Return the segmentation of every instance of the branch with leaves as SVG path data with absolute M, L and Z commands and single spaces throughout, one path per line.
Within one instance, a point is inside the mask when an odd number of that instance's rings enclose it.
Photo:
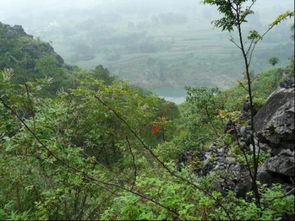
M 257 0 L 203 0 L 202 2 L 205 4 L 213 5 L 217 6 L 217 10 L 224 16 L 219 19 L 212 22 L 215 26 L 223 31 L 227 31 L 230 33 L 236 30 L 238 33 L 239 42 L 237 43 L 232 36 L 230 40 L 241 52 L 243 58 L 247 83 L 247 87 L 248 97 L 250 105 L 250 125 L 251 129 L 250 134 L 250 138 L 251 144 L 253 148 L 252 153 L 252 158 L 254 166 L 253 173 L 248 164 L 248 169 L 252 179 L 253 187 L 257 206 L 260 207 L 260 195 L 257 182 L 257 175 L 260 151 L 260 146 L 255 143 L 254 134 L 255 136 L 254 120 L 254 116 L 255 112 L 254 108 L 253 99 L 254 99 L 252 87 L 252 81 L 250 73 L 250 68 L 255 48 L 260 41 L 276 26 L 283 21 L 294 16 L 294 12 L 288 11 L 278 16 L 275 21 L 271 23 L 265 32 L 261 35 L 255 30 L 251 30 L 247 38 L 251 41 L 249 46 L 247 47 L 244 39 L 244 35 L 242 27 L 243 23 L 247 22 L 246 18 L 255 12 L 251 10 Z M 244 5 L 248 2 L 250 2 L 249 6 Z M 243 155 L 246 157 L 246 154 Z
M 152 150 L 149 146 L 145 144 L 145 143 L 139 136 L 131 127 L 125 119 L 116 111 L 112 108 L 98 96 L 96 94 L 95 98 L 104 106 L 109 110 L 113 112 L 114 115 L 126 125 L 128 129 L 134 136 L 151 155 L 171 176 L 175 177 L 188 184 L 192 186 L 198 190 L 204 193 L 209 197 L 215 201 L 223 210 L 226 214 L 229 219 L 229 220 L 233 220 L 230 214 L 230 213 L 219 200 L 215 197 L 207 190 L 203 188 L 202 188 L 191 181 L 177 174 L 177 172 L 170 169 Z
M 151 197 L 131 189 L 126 188 L 118 184 L 106 182 L 101 180 L 99 180 L 91 176 L 82 170 L 75 167 L 70 164 L 70 163 L 59 157 L 46 146 L 39 138 L 36 134 L 25 122 L 17 113 L 16 111 L 5 102 L 3 98 L 0 97 L 0 100 L 4 107 L 8 109 L 11 113 L 13 115 L 17 118 L 26 129 L 47 152 L 49 156 L 51 156 L 59 162 L 60 162 L 62 166 L 71 170 L 77 174 L 81 175 L 84 179 L 97 185 L 103 189 L 109 192 L 114 193 L 114 190 L 111 188 L 114 188 L 118 190 L 129 192 L 142 198 L 146 200 L 150 201 L 159 206 L 167 210 L 173 214 L 177 217 L 179 216 L 178 212 L 175 210 L 166 206 L 158 201 Z

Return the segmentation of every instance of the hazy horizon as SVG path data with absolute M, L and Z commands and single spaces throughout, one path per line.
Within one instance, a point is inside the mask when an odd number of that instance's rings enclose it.
M 210 22 L 219 16 L 215 8 L 210 6 L 201 4 L 199 0 L 152 0 L 148 1 L 140 0 L 60 0 L 30 0 L 26 1 L 16 0 L 0 0 L 0 22 L 12 25 L 22 25 L 26 32 L 51 43 L 59 54 L 70 64 L 77 65 L 84 68 L 93 68 L 97 65 L 101 64 L 108 68 L 112 73 L 137 85 L 148 88 L 196 86 L 210 86 L 227 87 L 237 79 L 241 78 L 240 70 L 242 65 L 239 52 L 228 40 L 230 35 L 214 28 Z M 283 22 L 265 41 L 257 50 L 257 57 L 253 64 L 254 71 L 259 71 L 268 66 L 267 55 L 279 56 L 282 64 L 288 63 L 288 58 L 293 54 L 290 28 L 292 21 Z M 292 0 L 258 0 L 254 8 L 255 14 L 249 17 L 249 25 L 244 26 L 248 30 L 255 28 L 260 31 L 264 30 L 279 14 L 287 10 L 293 10 L 294 6 Z

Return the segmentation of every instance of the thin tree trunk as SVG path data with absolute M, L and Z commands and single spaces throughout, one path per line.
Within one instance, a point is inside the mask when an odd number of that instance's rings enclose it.
M 254 130 L 255 132 L 254 125 L 254 112 L 253 97 L 252 90 L 250 73 L 249 68 L 250 65 L 248 61 L 247 55 L 245 51 L 243 40 L 241 27 L 240 22 L 239 20 L 237 25 L 239 36 L 240 44 L 243 57 L 245 65 L 247 82 L 249 99 L 250 107 L 250 122 L 251 132 L 250 137 L 253 148 L 252 152 L 253 156 L 253 160 L 254 168 L 252 181 L 253 183 L 253 190 L 255 195 L 256 203 L 257 206 L 260 207 L 260 196 L 257 184 L 257 175 L 258 165 L 256 153 L 256 147 L 254 137 Z M 239 19 L 239 13 L 238 15 L 238 21 Z

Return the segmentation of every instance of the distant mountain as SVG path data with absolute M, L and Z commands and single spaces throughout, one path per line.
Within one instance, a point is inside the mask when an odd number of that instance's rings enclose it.
M 15 0 L 14 3 L 7 3 L 0 10 L 0 17 L 11 24 L 22 24 L 27 32 L 50 42 L 67 63 L 85 68 L 95 68 L 98 64 L 102 64 L 122 79 L 127 80 L 139 86 L 149 88 L 196 86 L 227 87 L 238 79 L 242 78 L 242 64 L 239 52 L 229 40 L 228 34 L 214 30 L 210 22 L 219 16 L 214 8 L 203 6 L 199 1 L 193 0 L 174 1 L 170 0 L 159 1 L 155 0 L 148 1 L 140 0 L 113 1 L 107 0 L 95 1 L 91 0 L 59 1 L 29 1 L 25 4 Z M 280 57 L 281 64 L 286 64 L 293 53 L 293 44 L 289 36 L 291 35 L 289 23 L 283 23 L 265 39 L 257 49 L 253 62 L 252 71 L 257 73 L 263 69 L 269 67 L 268 60 L 270 56 Z M 249 16 L 249 25 L 245 25 L 245 34 L 253 28 L 262 32 L 271 21 L 278 15 L 291 7 L 289 0 L 279 1 L 259 0 L 254 9 L 256 14 Z M 23 12 L 15 15 L 19 11 Z M 25 12 L 30 10 L 30 14 Z
M 243 78 L 239 51 L 229 41 L 229 36 L 212 28 L 210 21 L 215 19 L 219 16 L 214 7 L 206 7 L 196 0 L 186 0 L 180 1 L 164 0 L 160 1 L 128 0 L 121 1 L 113 0 L 103 0 L 97 1 L 91 0 L 59 1 L 55 0 L 45 1 L 26 1 L 26 5 L 20 0 L 14 0 L 3 5 L 0 10 L 0 17 L 10 24 L 22 24 L 26 31 L 45 40 L 50 41 L 56 50 L 68 63 L 85 68 L 94 68 L 98 64 L 102 64 L 122 79 L 127 80 L 139 86 L 148 88 L 167 87 L 200 86 L 227 87 L 237 79 Z M 293 44 L 290 38 L 290 23 L 283 23 L 271 33 L 257 49 L 253 62 L 252 71 L 257 72 L 269 66 L 267 59 L 271 56 L 279 57 L 282 64 L 286 64 L 289 57 L 293 55 Z M 245 28 L 245 32 L 253 28 L 262 31 L 279 14 L 293 7 L 293 2 L 289 0 L 280 1 L 274 0 L 259 0 L 254 8 L 256 14 L 249 16 L 249 24 Z
M 54 50 L 49 43 L 42 42 L 41 40 L 25 33 L 22 26 L 16 25 L 12 27 L 0 22 L 0 70 L 12 68 L 14 73 L 12 77 L 12 81 L 20 83 L 24 83 L 24 82 L 47 77 L 53 78 L 52 90 L 55 90 L 65 84 L 69 77 L 73 68 L 70 66 L 65 64 L 63 59 Z

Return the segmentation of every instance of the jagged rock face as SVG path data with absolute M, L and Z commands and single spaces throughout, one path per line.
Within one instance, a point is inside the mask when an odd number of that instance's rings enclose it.
M 22 27 L 23 26 L 17 25 L 16 25 L 12 27 L 8 25 L 4 24 L 0 22 L 0 27 L 5 29 L 7 30 L 6 35 L 9 38 L 20 35 L 25 36 L 23 35 L 33 38 L 31 35 L 27 35 Z
M 295 133 L 294 118 L 295 114 L 294 107 L 294 87 L 292 88 L 281 88 L 274 92 L 269 98 L 264 106 L 259 111 L 255 117 L 255 128 L 257 132 L 257 137 L 258 141 L 269 149 L 271 156 L 258 170 L 258 177 L 261 182 L 268 184 L 277 183 L 281 183 L 286 185 L 290 185 L 294 184 L 295 178 L 295 157 L 294 153 L 295 143 Z
M 292 88 L 282 88 L 272 93 L 263 107 L 259 110 L 255 116 L 254 123 L 255 130 L 258 134 L 255 138 L 255 143 L 261 147 L 261 151 L 270 153 L 271 155 L 258 170 L 258 179 L 265 184 L 280 183 L 287 189 L 291 187 L 295 184 L 295 159 L 294 150 L 295 146 L 294 107 L 294 87 Z M 216 189 L 222 192 L 229 190 L 234 190 L 238 196 L 245 197 L 246 193 L 252 189 L 252 181 L 247 168 L 238 162 L 231 155 L 229 147 L 213 142 L 207 150 L 188 150 L 183 153 L 179 159 L 178 165 L 185 165 L 192 160 L 197 160 L 201 162 L 193 169 L 196 176 L 203 176 L 214 173 L 219 173 L 221 180 Z M 227 132 L 231 132 L 233 135 L 245 140 L 245 142 L 240 144 L 242 148 L 248 149 L 251 145 L 247 142 L 249 134 L 249 128 L 238 125 L 233 125 L 232 122 L 229 122 L 226 129 Z
M 55 79 L 60 79 L 60 72 L 66 77 L 62 70 L 63 69 L 71 70 L 71 66 L 64 64 L 64 60 L 54 50 L 52 46 L 48 43 L 43 42 L 26 33 L 23 28 L 19 25 L 12 26 L 4 24 L 0 22 L 0 52 L 1 56 L 0 63 L 0 69 L 10 68 L 15 70 L 14 74 L 12 78 L 12 82 L 21 83 L 34 80 L 38 78 L 51 77 Z M 64 82 L 60 81 L 55 81 L 51 88 L 54 90 L 60 86 L 57 85 L 62 85 L 67 84 L 66 78 Z
M 193 173 L 199 177 L 205 176 L 209 174 L 217 174 L 220 178 L 220 182 L 215 185 L 216 190 L 225 193 L 229 190 L 235 191 L 238 196 L 245 197 L 247 192 L 251 190 L 251 180 L 246 166 L 242 165 L 234 158 L 230 156 L 230 151 L 228 146 L 222 145 L 214 142 L 209 146 L 208 151 L 202 150 L 191 149 L 187 150 L 181 154 L 178 163 L 178 168 L 185 166 L 191 162 L 198 162 L 197 164 L 193 163 Z
M 280 87 L 283 88 L 289 89 L 290 88 L 294 88 L 295 86 L 295 80 L 293 79 L 288 79 L 280 83 Z
M 295 141 L 295 133 L 294 118 L 295 114 L 294 107 L 294 88 L 284 89 L 286 88 L 281 88 L 273 93 L 269 98 L 264 106 L 259 110 L 254 119 L 254 127 L 258 134 L 257 136 L 260 143 L 267 144 L 271 150 L 271 154 L 274 155 L 278 154 L 285 149 L 289 149 L 294 151 Z
M 43 44 L 28 44 L 23 46 L 22 51 L 30 55 L 32 58 L 37 59 L 41 57 L 42 55 L 42 53 L 46 53 L 53 54 L 56 58 L 58 61 L 60 66 L 64 64 L 64 61 L 62 57 L 58 55 L 50 45 L 51 44 L 45 43 L 41 43 Z
M 259 179 L 265 183 L 270 183 L 275 181 L 279 183 L 288 183 L 290 184 L 295 181 L 295 167 L 295 158 L 294 151 L 287 150 L 283 150 L 277 155 L 266 160 L 266 161 L 259 169 L 258 173 Z

